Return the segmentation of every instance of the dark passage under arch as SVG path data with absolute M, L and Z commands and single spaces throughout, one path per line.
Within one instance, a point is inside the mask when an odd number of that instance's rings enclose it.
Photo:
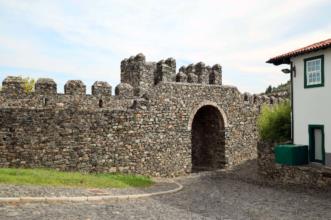
M 192 128 L 191 132 L 192 138 L 192 172 L 207 170 L 213 170 L 223 168 L 225 164 L 225 142 L 224 121 L 221 114 L 217 108 L 211 105 L 207 105 L 200 108 L 195 115 L 192 124 Z

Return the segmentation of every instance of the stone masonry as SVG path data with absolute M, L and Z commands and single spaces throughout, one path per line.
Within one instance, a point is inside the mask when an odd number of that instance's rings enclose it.
M 18 77 L 8 77 L 4 80 L 0 97 L 0 167 L 46 167 L 64 170 L 90 172 L 125 172 L 156 176 L 176 176 L 191 172 L 194 167 L 198 169 L 215 169 L 234 166 L 257 156 L 256 144 L 258 139 L 256 125 L 256 119 L 262 104 L 272 104 L 278 102 L 277 98 L 270 98 L 266 96 L 253 96 L 247 93 L 242 94 L 234 87 L 222 85 L 222 69 L 220 65 L 208 66 L 201 62 L 180 68 L 176 75 L 176 60 L 170 58 L 156 62 L 147 62 L 143 53 L 121 61 L 121 83 L 115 87 L 115 97 L 111 93 L 111 86 L 106 82 L 96 81 L 92 87 L 92 95 L 87 95 L 84 83 L 78 80 L 70 80 L 65 85 L 65 94 L 57 94 L 57 84 L 51 79 L 39 79 L 36 83 L 34 93 L 25 93 L 22 79 Z
M 294 166 L 279 164 L 275 163 L 275 153 L 274 149 L 277 144 L 264 141 L 259 141 L 257 146 L 258 152 L 258 173 L 265 178 L 275 184 L 294 185 L 301 185 L 310 188 L 314 187 L 323 188 L 331 188 L 331 168 L 323 165 L 311 163 L 306 165 Z

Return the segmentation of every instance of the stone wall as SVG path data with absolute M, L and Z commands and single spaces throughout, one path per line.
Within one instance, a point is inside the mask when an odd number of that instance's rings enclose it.
M 274 150 L 276 143 L 260 142 L 258 144 L 258 173 L 274 183 L 280 184 L 291 185 L 301 185 L 307 187 L 331 187 L 331 168 L 321 165 L 316 164 L 312 164 L 300 166 L 292 166 L 277 164 L 275 162 L 275 155 Z
M 214 119 L 222 122 L 221 133 L 225 137 L 217 141 L 213 149 L 222 149 L 219 154 L 225 167 L 231 167 L 257 156 L 256 146 L 257 140 L 256 118 L 263 103 L 269 104 L 278 102 L 278 99 L 272 100 L 268 97 L 255 96 L 240 93 L 235 87 L 221 85 L 221 65 L 209 67 L 202 63 L 180 68 L 179 73 L 175 73 L 176 63 L 172 58 L 158 62 L 146 62 L 144 55 L 139 54 L 121 62 L 121 82 L 115 89 L 115 96 L 111 96 L 111 84 L 98 81 L 92 85 L 92 95 L 85 95 L 86 87 L 80 80 L 69 80 L 65 86 L 65 94 L 58 94 L 55 82 L 50 79 L 38 79 L 34 92 L 25 94 L 20 78 L 9 77 L 4 80 L 0 98 L 0 167 L 48 167 L 63 170 L 76 170 L 90 172 L 127 172 L 155 176 L 176 176 L 191 172 L 192 166 L 192 133 L 196 132 L 192 126 L 196 113 L 205 106 L 210 106 L 216 109 L 219 117 Z M 206 147 L 212 147 L 211 143 Z

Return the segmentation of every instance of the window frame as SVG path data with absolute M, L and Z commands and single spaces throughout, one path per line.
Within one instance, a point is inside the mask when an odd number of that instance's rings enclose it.
M 320 56 L 309 57 L 309 58 L 304 59 L 304 88 L 311 88 L 320 87 L 324 87 L 324 55 L 320 55 Z M 319 59 L 321 60 L 321 83 L 312 85 L 308 85 L 307 72 L 307 62 L 309 61 L 316 60 Z

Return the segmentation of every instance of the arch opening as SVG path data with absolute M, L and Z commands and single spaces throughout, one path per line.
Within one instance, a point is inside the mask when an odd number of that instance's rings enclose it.
M 192 146 L 192 172 L 196 172 L 210 170 L 214 170 L 224 168 L 226 163 L 225 156 L 225 126 L 224 119 L 219 109 L 211 105 L 207 105 L 202 107 L 198 110 L 194 116 L 192 124 L 191 134 Z

